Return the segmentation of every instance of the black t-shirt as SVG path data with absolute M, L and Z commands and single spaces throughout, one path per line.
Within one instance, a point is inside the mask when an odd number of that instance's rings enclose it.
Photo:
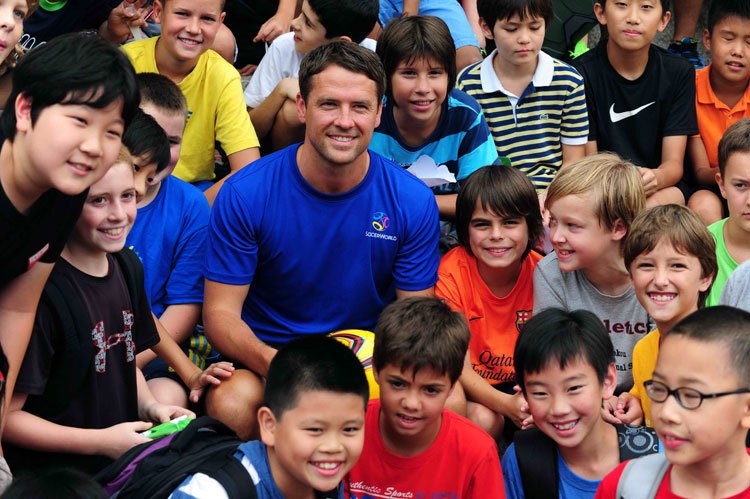
M 54 4 L 57 10 L 41 5 L 36 10 L 28 19 L 24 20 L 24 32 L 20 40 L 21 45 L 27 50 L 41 45 L 60 35 L 87 29 L 98 30 L 99 26 L 108 18 L 110 13 L 122 0 L 60 0 Z
M 94 358 L 90 373 L 81 389 L 62 412 L 47 419 L 61 425 L 90 429 L 104 428 L 124 422 L 139 420 L 138 415 L 135 355 L 159 342 L 159 338 L 148 304 L 145 290 L 140 290 L 140 303 L 134 307 L 131 303 L 126 281 L 118 262 L 108 254 L 109 272 L 105 277 L 95 277 L 81 272 L 65 260 L 60 259 L 53 272 L 61 275 L 76 291 L 91 323 L 91 339 L 94 345 Z M 64 339 L 60 326 L 46 301 L 41 300 L 32 335 L 16 385 L 16 392 L 29 394 L 23 409 L 33 414 L 39 414 L 45 405 L 43 394 L 56 356 Z M 24 468 L 26 463 L 35 467 L 51 464 L 74 465 L 83 471 L 93 472 L 107 462 L 99 457 L 93 458 L 35 452 L 12 452 L 20 449 L 13 449 L 7 456 L 11 469 Z
M 0 245 L 0 289 L 6 286 L 9 282 L 29 269 L 37 262 L 54 263 L 58 258 L 68 238 L 78 219 L 87 196 L 88 190 L 77 196 L 69 196 L 52 189 L 43 194 L 30 208 L 27 214 L 20 213 L 11 203 L 0 184 Z
M 662 138 L 666 136 L 692 135 L 698 133 L 695 105 L 695 73 L 691 62 L 653 45 L 649 49 L 649 60 L 643 74 L 634 81 L 623 78 L 611 65 L 607 56 L 606 45 L 604 41 L 595 48 L 575 60 L 573 64 L 584 78 L 589 119 L 589 140 L 596 140 L 599 151 L 612 151 L 640 167 L 657 168 L 661 163 Z

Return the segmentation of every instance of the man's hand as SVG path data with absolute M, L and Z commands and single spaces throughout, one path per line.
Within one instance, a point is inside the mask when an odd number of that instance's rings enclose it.
M 290 24 L 293 18 L 287 14 L 278 12 L 262 25 L 257 34 L 253 39 L 253 43 L 262 42 L 271 43 L 276 38 L 282 34 L 290 31 Z
M 209 365 L 204 371 L 198 372 L 192 376 L 188 385 L 190 392 L 189 399 L 196 404 L 202 395 L 205 388 L 209 385 L 219 385 L 222 379 L 226 379 L 230 378 L 234 371 L 233 363 L 223 361 Z
M 150 439 L 144 436 L 140 435 L 140 432 L 147 430 L 153 426 L 152 424 L 144 421 L 122 423 L 100 430 L 100 438 L 96 439 L 100 442 L 100 454 L 104 455 L 114 460 L 118 458 L 129 449 L 144 442 L 148 442 Z
M 641 176 L 646 196 L 649 197 L 655 193 L 658 189 L 658 185 L 656 176 L 652 169 L 639 167 L 638 170 Z

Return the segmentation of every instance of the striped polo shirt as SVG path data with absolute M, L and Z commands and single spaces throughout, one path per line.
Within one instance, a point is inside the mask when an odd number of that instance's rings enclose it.
M 496 49 L 485 59 L 464 69 L 458 76 L 457 87 L 475 98 L 481 106 L 495 143 L 499 156 L 508 158 L 514 166 L 525 173 L 531 179 L 538 191 L 545 190 L 562 165 L 562 145 L 584 145 L 588 140 L 588 120 L 583 79 L 574 68 L 540 51 L 537 67 L 531 82 L 520 96 L 516 96 L 504 89 L 494 69 L 492 62 L 497 53 Z

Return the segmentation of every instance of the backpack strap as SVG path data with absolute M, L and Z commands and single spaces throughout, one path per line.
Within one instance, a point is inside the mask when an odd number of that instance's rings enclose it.
M 624 462 L 631 459 L 635 459 L 642 456 L 657 453 L 659 448 L 659 441 L 654 429 L 649 427 L 624 424 L 614 424 L 618 434 L 620 458 L 620 462 Z
M 61 348 L 51 366 L 43 397 L 46 403 L 40 405 L 39 416 L 48 419 L 60 413 L 69 403 L 90 375 L 94 350 L 88 320 L 89 314 L 82 304 L 77 293 L 64 277 L 56 272 L 52 272 L 43 290 L 42 299 L 50 309 L 57 320 L 61 334 Z
M 532 499 L 542 499 L 557 498 L 559 494 L 559 472 L 557 464 L 557 450 L 554 441 L 537 428 L 515 431 L 514 438 L 515 450 L 525 497 Z
M 628 461 L 618 482 L 616 494 L 616 499 L 654 499 L 659 488 L 670 465 L 664 454 L 660 453 L 656 453 L 640 457 L 640 458 Z

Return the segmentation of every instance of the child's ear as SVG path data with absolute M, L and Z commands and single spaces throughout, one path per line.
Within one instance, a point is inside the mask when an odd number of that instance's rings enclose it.
M 602 384 L 602 399 L 606 400 L 612 397 L 616 388 L 617 384 L 617 372 L 616 367 L 614 363 L 609 365 Z
M 605 25 L 607 24 L 605 13 L 605 6 L 606 0 L 603 2 L 596 2 L 594 5 L 594 12 L 597 19 L 600 24 Z
M 704 29 L 703 36 L 703 43 L 706 49 L 706 50 L 711 51 L 711 34 L 709 30 L 708 29 Z
M 741 428 L 750 429 L 750 396 L 747 396 L 746 405 L 744 413 L 741 418 L 740 423 Z
M 373 377 L 375 381 L 378 385 L 380 385 L 379 376 L 379 371 L 375 368 L 373 366 L 372 371 Z
M 334 37 L 333 40 L 338 40 L 343 41 L 352 42 L 352 40 L 349 36 L 341 35 L 343 36 Z
M 612 231 L 612 239 L 615 241 L 619 241 L 623 239 L 626 235 L 628 230 L 625 226 L 621 219 L 617 219 L 614 224 Z
M 659 33 L 660 32 L 663 32 L 667 25 L 668 25 L 669 21 L 671 18 L 671 11 L 667 11 L 663 13 L 663 14 L 657 29 Z
M 486 23 L 484 19 L 480 17 L 479 20 L 479 25 L 486 39 L 493 39 L 493 35 L 492 28 Z
M 699 286 L 699 291 L 702 292 L 706 291 L 709 287 L 713 281 L 715 276 L 712 272 L 710 275 L 701 278 Z
M 720 190 L 721 194 L 724 199 L 727 199 L 724 183 L 721 173 L 722 172 L 717 172 L 715 175 L 715 179 L 718 186 Z
M 151 20 L 160 25 L 162 21 L 163 7 L 161 0 L 154 0 L 153 7 L 152 15 L 151 16 Z
M 258 411 L 257 418 L 261 436 L 261 440 L 268 446 L 273 446 L 275 439 L 275 431 L 277 423 L 276 419 L 272 411 L 267 406 L 262 406 Z
M 15 100 L 14 109 L 16 116 L 16 130 L 22 132 L 26 132 L 30 130 L 32 125 L 31 114 L 32 100 L 24 93 L 20 93 Z

